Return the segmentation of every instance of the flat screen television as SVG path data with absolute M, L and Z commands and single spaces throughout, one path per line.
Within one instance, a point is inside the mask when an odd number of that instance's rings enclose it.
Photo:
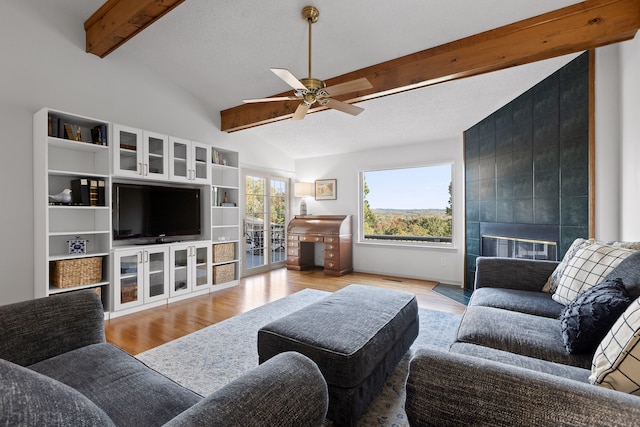
M 201 234 L 201 198 L 200 189 L 196 188 L 161 186 L 136 184 L 113 183 L 113 227 L 115 240 L 134 239 L 161 239 L 165 237 L 196 235 Z

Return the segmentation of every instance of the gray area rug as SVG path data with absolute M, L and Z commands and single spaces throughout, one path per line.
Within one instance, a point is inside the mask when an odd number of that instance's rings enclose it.
M 234 317 L 137 355 L 143 362 L 182 385 L 202 395 L 207 395 L 222 387 L 235 378 L 258 365 L 257 344 L 257 332 L 264 325 L 276 319 L 298 310 L 327 296 L 329 292 L 307 289 Z M 420 333 L 411 348 L 388 378 L 383 388 L 358 422 L 358 426 L 382 426 L 409 427 L 404 409 L 405 395 L 405 383 L 409 361 L 415 348 L 426 346 L 445 348 L 453 341 L 461 316 L 420 308 L 419 312 L 420 320 Z

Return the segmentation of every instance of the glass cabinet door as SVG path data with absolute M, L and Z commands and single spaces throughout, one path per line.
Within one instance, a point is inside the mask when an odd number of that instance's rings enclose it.
M 144 302 L 146 303 L 167 298 L 169 293 L 168 248 L 159 248 L 144 251 L 145 279 L 145 291 Z
M 140 250 L 132 251 L 115 252 L 114 260 L 115 270 L 114 285 L 115 283 L 114 309 L 117 310 L 140 305 L 143 301 L 141 289 L 143 280 L 142 254 Z
M 138 129 L 126 127 L 121 125 L 114 125 L 114 146 L 113 150 L 114 170 L 114 174 L 122 176 L 135 176 L 139 177 L 142 173 L 143 163 L 142 131 Z
M 176 296 L 189 293 L 191 291 L 190 280 L 190 265 L 189 261 L 191 246 L 171 247 L 171 281 L 170 296 Z
M 170 178 L 189 181 L 191 177 L 189 164 L 190 158 L 189 154 L 190 142 L 171 138 L 171 165 Z
M 192 150 L 193 156 L 192 177 L 194 181 L 205 183 L 209 183 L 209 169 L 210 147 L 207 145 L 194 142 Z
M 208 243 L 206 245 L 198 246 L 194 246 L 195 257 L 195 289 L 200 289 L 211 284 L 211 276 L 210 278 L 211 270 L 210 266 L 211 264 L 211 249 Z
M 164 179 L 168 178 L 168 136 L 157 134 L 145 131 L 144 134 L 145 149 L 144 170 L 144 176 L 156 179 Z

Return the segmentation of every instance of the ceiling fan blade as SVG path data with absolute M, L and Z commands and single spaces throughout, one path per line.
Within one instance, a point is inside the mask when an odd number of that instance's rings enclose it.
M 352 81 L 338 84 L 328 87 L 323 89 L 331 96 L 363 90 L 369 89 L 373 87 L 371 83 L 367 80 L 369 79 L 363 77 Z
M 300 120 L 304 119 L 305 116 L 310 107 L 310 106 L 304 103 L 301 103 L 297 108 L 292 118 L 292 120 Z
M 328 99 L 328 101 L 325 105 L 330 108 L 331 108 L 353 115 L 357 115 L 361 113 L 364 109 L 356 106 L 339 101 L 332 99 Z
M 290 71 L 286 69 L 277 68 L 273 68 L 270 70 L 274 73 L 294 89 L 299 90 L 305 90 L 307 89 Z
M 244 103 L 255 103 L 261 102 L 282 101 L 295 100 L 299 99 L 299 98 L 292 96 L 284 96 L 282 97 L 275 97 L 265 98 L 251 99 L 243 100 Z

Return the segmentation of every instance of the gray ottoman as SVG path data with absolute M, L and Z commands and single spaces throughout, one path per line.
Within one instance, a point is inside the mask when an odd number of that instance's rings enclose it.
M 283 351 L 297 351 L 316 361 L 328 385 L 329 395 L 329 406 L 327 418 L 340 426 L 353 426 L 383 385 L 386 378 L 407 351 L 419 332 L 418 308 L 415 296 L 409 293 L 361 285 L 350 285 L 318 302 L 264 326 L 258 333 L 258 350 L 260 364 Z

